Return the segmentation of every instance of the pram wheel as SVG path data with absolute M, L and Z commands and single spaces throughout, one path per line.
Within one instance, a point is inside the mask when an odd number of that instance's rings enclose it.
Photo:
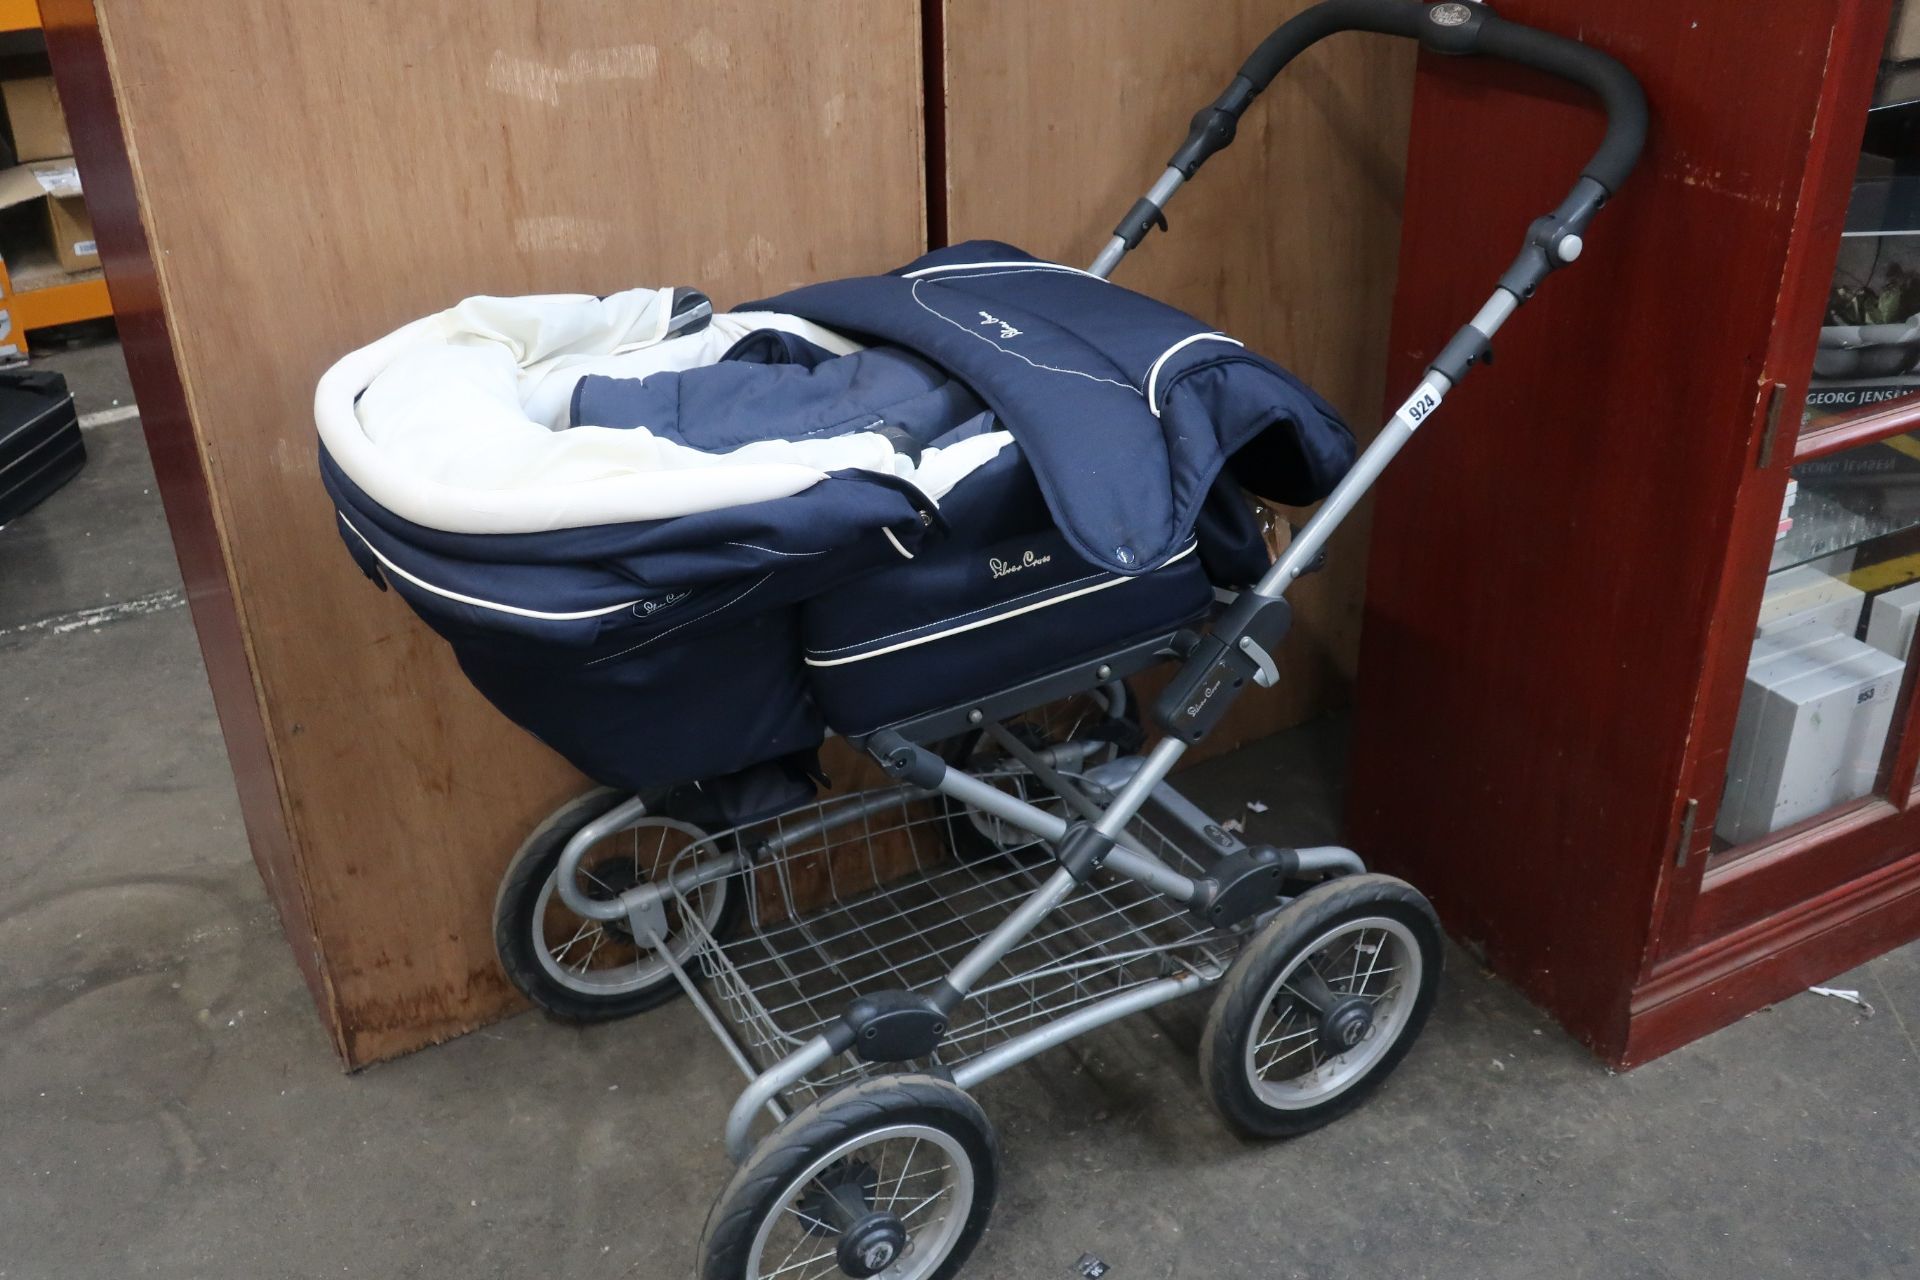
M 1143 737 L 1137 702 L 1125 682 L 1115 681 L 1097 689 L 1041 707 L 1006 725 L 1008 732 L 1028 748 L 1038 752 L 1072 743 L 1085 743 L 1089 747 L 1084 758 L 1067 771 L 1075 772 L 1137 750 Z M 1037 847 L 1038 839 L 1025 829 L 954 800 L 943 798 L 949 847 L 964 862 Z M 1000 769 L 1017 765 L 985 731 L 976 730 L 961 738 L 946 758 L 972 772 L 990 775 Z M 1024 774 L 1015 773 L 997 781 L 996 785 L 1051 812 L 1062 812 L 1063 803 Z
M 996 1193 L 997 1145 L 987 1118 L 970 1096 L 953 1084 L 918 1073 L 871 1078 L 830 1094 L 789 1118 L 763 1139 L 715 1204 L 703 1247 L 702 1280 L 826 1280 L 827 1276 L 884 1277 L 888 1280 L 946 1280 L 959 1270 L 984 1231 Z
M 555 871 L 565 845 L 583 826 L 625 799 L 627 793 L 601 786 L 560 807 L 529 836 L 511 862 L 496 898 L 494 937 L 501 964 L 516 988 L 547 1013 L 570 1022 L 609 1021 L 654 1008 L 681 990 L 667 960 L 634 937 L 623 921 L 600 922 L 575 915 L 559 897 Z M 708 837 L 704 829 L 664 812 L 650 812 L 589 851 L 580 868 L 590 897 L 609 901 L 635 885 L 662 876 L 681 852 Z M 736 876 L 691 891 L 707 931 L 722 935 L 738 912 L 743 895 Z M 695 946 L 677 898 L 668 896 L 668 945 L 677 961 L 686 959 Z
M 1318 1128 L 1357 1108 L 1398 1065 L 1424 1026 L 1435 996 L 1442 960 L 1441 930 L 1430 904 L 1415 888 L 1395 878 L 1371 874 L 1345 877 L 1317 886 L 1282 908 L 1240 952 L 1213 1001 L 1201 1040 L 1200 1071 L 1213 1105 L 1232 1126 L 1253 1137 L 1290 1137 Z

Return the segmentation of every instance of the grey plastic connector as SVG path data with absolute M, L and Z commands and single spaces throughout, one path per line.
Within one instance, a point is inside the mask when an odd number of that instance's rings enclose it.
M 931 751 L 910 742 L 893 730 L 882 730 L 870 736 L 865 743 L 866 748 L 890 777 L 929 790 L 936 790 L 949 769 L 946 763 Z
M 1090 823 L 1081 820 L 1070 825 L 1055 849 L 1057 862 L 1077 883 L 1084 883 L 1115 849 L 1116 841 L 1100 832 Z
M 1584 232 L 1608 196 L 1606 188 L 1592 178 L 1583 176 L 1560 206 L 1551 213 L 1535 220 L 1529 228 L 1527 242 L 1499 283 L 1522 302 L 1529 299 L 1549 274 L 1579 259 L 1584 248 Z

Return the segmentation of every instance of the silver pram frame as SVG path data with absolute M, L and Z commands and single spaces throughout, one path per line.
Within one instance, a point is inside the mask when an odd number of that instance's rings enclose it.
M 745 827 L 710 833 L 650 812 L 648 797 L 621 798 L 571 826 L 541 893 L 584 921 L 562 961 L 590 928 L 616 931 L 659 962 L 651 980 L 680 987 L 748 1079 L 725 1123 L 726 1151 L 740 1167 L 710 1216 L 700 1264 L 706 1280 L 812 1280 L 835 1275 L 937 1280 L 957 1272 L 987 1223 L 998 1155 L 990 1125 L 966 1092 L 998 1073 L 1111 1021 L 1218 986 L 1201 1045 L 1202 1076 L 1215 1107 L 1242 1132 L 1283 1137 L 1318 1127 L 1355 1106 L 1396 1066 L 1425 1021 L 1440 967 L 1440 931 L 1430 905 L 1408 884 L 1372 874 L 1351 849 L 1251 846 L 1173 788 L 1168 775 L 1246 687 L 1277 681 L 1273 651 L 1289 627 L 1288 588 L 1318 562 L 1329 537 L 1547 275 L 1578 258 L 1589 223 L 1638 160 L 1648 121 L 1640 86 L 1617 62 L 1574 41 L 1504 21 L 1481 4 L 1403 0 L 1325 0 L 1275 30 L 1211 107 L 1090 268 L 1104 279 L 1163 217 L 1162 208 L 1212 153 L 1230 144 L 1240 115 L 1292 57 L 1324 37 L 1347 29 L 1410 36 L 1436 52 L 1500 57 L 1584 85 L 1608 110 L 1607 137 L 1562 205 L 1532 223 L 1516 262 L 1262 579 L 1233 599 L 1204 632 L 1175 631 L 1044 674 L 982 700 L 929 713 L 854 740 L 892 779 L 891 785 L 827 799 Z M 1022 733 L 1015 721 L 1063 698 L 1079 698 L 1109 723 L 1129 711 L 1126 677 L 1169 659 L 1180 667 L 1151 711 L 1159 742 L 1143 754 L 1121 754 L 1109 737 Z M 684 844 L 660 862 L 611 887 L 593 873 L 589 855 L 623 833 L 674 828 Z M 714 903 L 726 893 L 746 920 L 729 934 Z M 988 750 L 971 755 L 933 749 L 962 737 Z M 956 847 L 962 824 L 973 856 Z M 755 1142 L 762 1112 L 773 1127 Z

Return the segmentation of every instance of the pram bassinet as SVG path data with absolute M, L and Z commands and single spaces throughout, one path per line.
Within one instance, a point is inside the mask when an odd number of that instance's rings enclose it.
M 1214 586 L 1250 582 L 1268 563 L 1260 530 L 1225 465 L 1230 455 L 1259 456 L 1263 492 L 1297 503 L 1319 497 L 1351 460 L 1353 440 L 1332 410 L 1284 372 L 1182 314 L 1111 284 L 989 243 L 943 250 L 888 276 L 815 287 L 675 333 L 673 290 L 638 290 L 605 298 L 473 299 L 342 359 L 317 391 L 322 470 L 347 546 L 370 577 L 393 588 L 452 645 L 467 675 L 498 708 L 598 780 L 632 790 L 726 775 L 813 750 L 828 727 L 854 735 L 1001 687 L 1113 643 L 1175 628 L 1207 612 Z M 801 312 L 833 315 L 835 330 L 799 318 Z

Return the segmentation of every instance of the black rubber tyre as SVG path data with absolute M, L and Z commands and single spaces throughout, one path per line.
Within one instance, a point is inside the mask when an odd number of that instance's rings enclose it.
M 1345 877 L 1320 884 L 1282 908 L 1243 948 L 1214 997 L 1200 1042 L 1200 1074 L 1212 1105 L 1230 1125 L 1250 1137 L 1292 1137 L 1317 1129 L 1360 1107 L 1404 1058 L 1427 1020 L 1437 991 L 1443 955 L 1442 934 L 1431 905 L 1413 886 L 1389 876 L 1371 874 Z M 1389 1008 L 1386 1022 L 1373 1023 L 1374 1006 L 1369 1006 L 1366 1041 L 1384 1026 L 1393 1039 L 1382 1047 L 1348 1042 L 1345 1050 L 1361 1053 L 1343 1083 L 1337 1070 L 1330 1071 L 1327 1096 L 1311 1097 L 1313 1088 L 1256 1080 L 1255 1051 L 1278 1041 L 1255 1042 L 1267 1016 L 1288 1000 L 1306 1023 L 1320 1012 L 1292 993 L 1274 988 L 1304 954 L 1328 935 L 1364 920 L 1386 920 L 1399 928 L 1381 929 L 1379 947 L 1417 950 L 1419 975 L 1411 990 L 1394 994 L 1411 998 L 1405 1009 Z M 1340 1067 L 1346 1056 L 1331 1052 L 1337 1042 L 1296 1032 L 1311 1043 L 1286 1052 L 1306 1051 L 1317 1069 L 1323 1049 L 1331 1069 Z
M 998 1144 L 984 1112 L 965 1091 L 950 1083 L 922 1074 L 891 1074 L 855 1083 L 812 1103 L 765 1136 L 716 1201 L 702 1243 L 702 1280 L 760 1280 L 768 1268 L 752 1266 L 755 1243 L 768 1216 L 784 1214 L 783 1206 L 803 1187 L 795 1185 L 813 1165 L 847 1144 L 900 1127 L 934 1130 L 949 1137 L 968 1163 L 973 1198 L 964 1218 L 952 1224 L 953 1236 L 936 1266 L 905 1253 L 903 1271 L 918 1280 L 948 1280 L 958 1272 L 986 1229 L 997 1189 Z M 826 1232 L 821 1234 L 823 1249 L 834 1241 Z M 813 1185 L 827 1174 L 824 1170 L 807 1181 Z
M 608 1022 L 649 1010 L 679 995 L 682 989 L 670 970 L 646 986 L 616 994 L 583 991 L 563 984 L 548 969 L 535 949 L 534 917 L 566 843 L 584 826 L 627 798 L 631 793 L 599 786 L 570 801 L 544 820 L 528 837 L 510 863 L 497 894 L 494 917 L 494 940 L 500 961 L 511 983 L 538 1007 L 559 1020 L 578 1023 Z M 738 917 L 746 893 L 742 876 L 735 876 L 713 887 L 723 896 L 711 929 L 722 937 Z M 662 796 L 660 809 L 650 800 L 648 816 L 675 820 Z

